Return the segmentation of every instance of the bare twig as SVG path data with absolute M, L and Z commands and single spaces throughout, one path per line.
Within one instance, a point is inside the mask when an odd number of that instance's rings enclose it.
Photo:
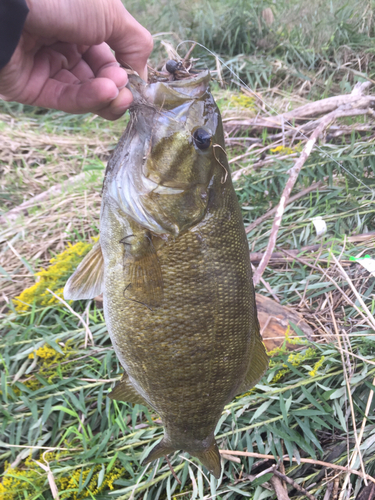
M 265 254 L 256 271 L 253 278 L 254 286 L 258 284 L 263 273 L 268 263 L 276 243 L 278 233 L 287 201 L 298 177 L 300 171 L 310 154 L 318 138 L 331 123 L 336 119 L 340 117 L 357 115 L 362 114 L 366 114 L 370 108 L 374 103 L 374 97 L 370 100 L 360 96 L 354 107 L 350 105 L 342 106 L 324 116 L 306 144 L 301 154 L 289 172 L 289 177 L 282 194 L 276 213 L 271 231 L 271 233 Z
M 333 482 L 329 482 L 327 486 L 327 487 L 323 500 L 330 500 L 332 498 L 331 496 L 334 485 L 334 483 Z
M 315 496 L 310 493 L 304 488 L 297 483 L 295 481 L 284 474 L 277 470 L 276 466 L 274 466 L 273 469 L 273 473 L 281 479 L 291 485 L 297 490 L 302 493 L 306 496 L 311 500 L 317 500 Z
M 94 345 L 94 342 L 93 335 L 88 325 L 85 321 L 77 312 L 73 310 L 69 304 L 51 290 L 47 288 L 47 291 L 50 293 L 58 300 L 67 307 L 67 308 L 72 314 L 78 318 L 84 327 L 86 332 L 85 341 L 85 348 L 87 347 L 87 343 L 88 343 L 87 339 L 90 338 L 92 345 Z
M 371 328 L 375 328 L 372 322 L 368 317 L 368 316 L 363 313 L 345 292 L 327 272 L 318 265 L 314 265 L 305 259 L 299 257 L 295 255 L 292 255 L 294 259 L 309 267 L 318 271 L 322 273 L 325 277 L 331 281 L 331 282 L 343 296 L 346 300 L 349 305 L 354 308 L 363 319 Z M 286 254 L 286 255 L 290 255 L 288 251 L 280 248 L 280 250 Z
M 356 426 L 355 415 L 354 407 L 351 392 L 350 383 L 348 375 L 344 357 L 343 355 L 341 341 L 336 321 L 332 304 L 332 296 L 330 292 L 329 295 L 330 299 L 328 302 L 331 314 L 333 324 L 335 332 L 339 347 L 341 351 L 342 364 L 347 388 L 347 394 L 349 401 L 352 418 L 353 431 L 354 433 L 356 444 L 356 448 L 360 458 L 360 462 L 365 484 L 367 487 L 367 481 L 366 477 L 365 469 L 362 456 L 360 449 L 360 444 L 358 438 Z M 347 473 L 347 477 L 349 477 L 351 473 Z
M 181 484 L 181 482 L 176 474 L 170 461 L 167 455 L 166 454 L 164 458 L 166 459 L 166 460 L 170 470 L 174 478 L 180 486 Z
M 309 156 L 319 136 L 332 121 L 336 118 L 338 111 L 335 111 L 325 116 L 321 123 L 314 132 L 311 137 L 307 142 L 300 156 L 293 167 L 289 170 L 289 177 L 284 189 L 278 206 L 276 212 L 269 240 L 265 254 L 256 271 L 253 278 L 254 285 L 258 284 L 263 273 L 268 264 L 271 255 L 275 247 L 278 233 L 281 223 L 285 208 L 291 192 L 294 186 L 300 171 L 305 162 Z
M 345 278 L 357 299 L 360 305 L 361 305 L 374 329 L 375 329 L 375 321 L 374 317 L 371 313 L 363 300 L 361 296 L 356 289 L 348 275 L 341 265 L 340 263 L 332 252 L 330 250 L 330 255 L 339 269 L 341 273 L 344 277 Z
M 346 467 L 331 463 L 318 460 L 303 458 L 297 459 L 293 457 L 291 462 L 300 463 L 306 463 L 314 465 L 318 465 L 329 468 L 338 470 L 359 476 L 363 478 L 364 476 L 362 472 Z M 219 450 L 221 454 L 228 454 L 237 456 L 241 456 L 259 458 L 267 459 L 276 460 L 273 455 L 269 455 L 252 452 L 246 452 L 230 450 Z M 371 482 L 375 483 L 375 479 L 367 474 L 365 474 L 366 479 Z M 285 455 L 279 459 L 286 462 L 290 460 L 290 456 Z
M 278 500 L 290 500 L 287 490 L 283 487 L 282 483 L 279 478 L 275 475 L 269 481 L 274 489 Z
M 333 113 L 340 108 L 344 106 L 349 106 L 353 108 L 367 108 L 373 105 L 375 98 L 374 96 L 364 96 L 363 93 L 372 83 L 366 82 L 354 88 L 351 94 L 331 97 L 314 102 L 306 104 L 286 113 L 280 114 L 276 116 L 264 117 L 258 117 L 251 120 L 247 119 L 241 120 L 231 120 L 230 118 L 223 120 L 226 125 L 232 125 L 243 128 L 269 128 L 273 129 L 277 128 L 282 129 L 283 127 L 295 129 L 290 122 L 305 120 L 309 120 L 318 116 Z

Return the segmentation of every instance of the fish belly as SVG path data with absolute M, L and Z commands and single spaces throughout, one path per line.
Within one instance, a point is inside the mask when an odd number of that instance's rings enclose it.
M 159 414 L 169 435 L 177 447 L 186 448 L 192 439 L 200 441 L 212 434 L 223 408 L 238 391 L 248 369 L 256 319 L 248 247 L 240 213 L 235 200 L 216 214 L 208 214 L 202 222 L 174 240 L 169 241 L 157 252 L 162 272 L 164 295 L 160 306 L 152 309 L 127 297 L 128 280 L 123 266 L 123 246 L 118 243 L 123 237 L 124 228 L 114 216 L 103 213 L 101 240 L 105 262 L 105 283 L 104 304 L 106 320 L 111 338 L 118 357 L 136 389 Z

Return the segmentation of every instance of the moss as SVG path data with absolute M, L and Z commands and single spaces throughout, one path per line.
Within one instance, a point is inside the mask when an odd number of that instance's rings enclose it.
M 51 265 L 47 269 L 43 269 L 35 275 L 38 280 L 35 284 L 25 290 L 13 300 L 15 307 L 18 312 L 28 311 L 34 304 L 37 306 L 49 306 L 59 303 L 58 299 L 51 294 L 47 289 L 51 290 L 61 298 L 63 295 L 63 291 L 66 281 L 75 270 L 86 254 L 91 250 L 93 243 L 79 242 L 74 245 L 69 244 L 68 248 L 60 254 L 50 260 Z

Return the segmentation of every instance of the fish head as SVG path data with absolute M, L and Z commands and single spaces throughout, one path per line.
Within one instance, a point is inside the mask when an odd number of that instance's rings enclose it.
M 142 226 L 150 230 L 157 235 L 163 234 L 177 236 L 199 222 L 205 215 L 209 202 L 210 188 L 216 178 L 222 178 L 224 173 L 229 171 L 224 148 L 224 140 L 220 113 L 209 90 L 210 75 L 207 70 L 195 76 L 181 81 L 159 82 L 147 85 L 138 77 L 130 77 L 130 88 L 134 97 L 134 103 L 131 110 L 131 120 L 124 138 L 107 169 L 105 185 L 105 190 L 118 204 L 121 210 Z

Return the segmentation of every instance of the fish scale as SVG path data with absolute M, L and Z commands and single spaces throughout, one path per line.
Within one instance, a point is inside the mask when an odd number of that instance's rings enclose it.
M 113 399 L 149 405 L 159 414 L 165 429 L 164 439 L 150 452 L 147 460 L 153 460 L 176 450 L 184 450 L 197 457 L 216 477 L 220 476 L 220 456 L 214 436 L 214 431 L 225 405 L 237 394 L 252 387 L 262 376 L 268 365 L 268 360 L 259 332 L 248 245 L 239 206 L 229 173 L 229 167 L 224 150 L 224 140 L 220 114 L 208 89 L 209 76 L 207 72 L 185 81 L 146 85 L 139 79 L 133 79 L 131 86 L 135 102 L 130 123 L 108 165 L 104 182 L 100 229 L 100 241 L 83 261 L 65 287 L 65 298 L 87 298 L 99 292 L 99 283 L 92 276 L 101 265 L 105 318 L 116 354 L 125 371 L 123 378 L 109 395 Z

